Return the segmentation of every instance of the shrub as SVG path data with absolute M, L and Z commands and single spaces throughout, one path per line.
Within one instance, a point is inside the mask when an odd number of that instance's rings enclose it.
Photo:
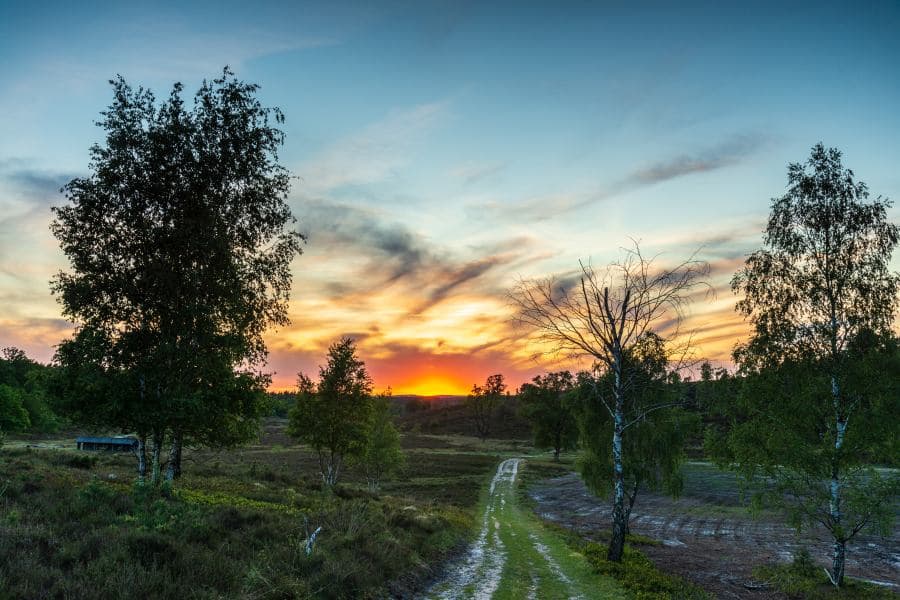
M 607 548 L 592 542 L 585 545 L 582 552 L 589 562 L 598 573 L 615 578 L 631 594 L 638 600 L 706 600 L 712 597 L 700 588 L 676 576 L 666 574 L 658 570 L 654 564 L 642 553 L 629 546 L 625 547 L 622 561 L 617 563 L 606 560 Z
M 799 550 L 791 563 L 758 567 L 753 572 L 754 576 L 770 584 L 790 598 L 800 598 L 812 600 L 852 599 L 869 600 L 891 600 L 897 597 L 890 589 L 846 578 L 842 589 L 834 588 L 823 569 L 815 564 L 806 548 Z

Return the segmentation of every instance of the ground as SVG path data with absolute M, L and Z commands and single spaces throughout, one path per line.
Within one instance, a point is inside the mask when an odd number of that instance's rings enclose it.
M 484 501 L 478 537 L 462 558 L 449 567 L 447 575 L 429 591 L 425 598 L 436 600 L 481 599 L 536 599 L 540 598 L 601 599 L 622 598 L 625 592 L 613 579 L 601 577 L 592 570 L 584 557 L 572 551 L 560 536 L 545 527 L 530 512 L 520 507 L 515 487 L 520 467 L 526 462 L 519 458 L 508 458 L 499 464 Z
M 558 464 L 523 440 L 406 433 L 401 440 L 408 459 L 405 469 L 372 493 L 351 466 L 335 492 L 323 490 L 314 453 L 284 436 L 284 420 L 268 420 L 259 442 L 235 450 L 187 452 L 184 476 L 169 496 L 133 487 L 135 462 L 131 455 L 75 452 L 73 431 L 62 435 L 11 439 L 0 452 L 0 598 L 422 598 L 426 600 L 476 598 L 621 598 L 623 584 L 590 558 L 582 539 L 604 539 L 610 527 L 609 502 L 590 495 L 576 475 L 571 457 Z M 662 571 L 682 576 L 721 598 L 782 597 L 751 572 L 755 566 L 787 560 L 803 545 L 820 557 L 828 553 L 817 538 L 799 538 L 773 513 L 760 513 L 755 520 L 744 509 L 733 477 L 699 461 L 686 465 L 685 493 L 678 501 L 645 492 L 638 500 L 632 523 L 632 531 L 660 541 L 637 546 Z M 896 528 L 889 539 L 861 538 L 850 550 L 847 572 L 897 587 L 900 550 Z M 308 533 L 323 527 L 310 557 L 303 552 Z M 677 593 L 653 598 L 684 598 Z
M 788 561 L 804 546 L 823 565 L 831 550 L 826 538 L 811 531 L 800 535 L 775 513 L 767 512 L 751 515 L 742 502 L 735 477 L 704 462 L 692 462 L 685 466 L 684 496 L 676 500 L 666 496 L 647 492 L 639 496 L 631 521 L 631 532 L 661 541 L 662 545 L 641 548 L 662 570 L 680 575 L 722 598 L 760 598 L 783 597 L 753 576 L 752 569 L 765 564 Z M 544 519 L 571 528 L 589 538 L 608 529 L 611 518 L 611 503 L 590 493 L 576 474 L 568 473 L 535 483 L 528 489 L 535 511 Z M 847 576 L 864 578 L 900 592 L 900 532 L 896 527 L 889 538 L 862 535 L 850 547 L 847 560 Z

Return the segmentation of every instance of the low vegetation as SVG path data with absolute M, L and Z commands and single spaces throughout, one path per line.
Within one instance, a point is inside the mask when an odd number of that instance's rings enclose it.
M 841 588 L 834 587 L 827 573 L 814 563 L 808 551 L 800 551 L 791 563 L 762 566 L 754 570 L 754 575 L 790 598 L 801 598 L 807 600 L 855 599 L 862 600 L 896 600 L 897 594 L 885 587 L 847 578 Z
M 369 492 L 362 472 L 347 470 L 346 482 L 329 491 L 322 483 L 315 454 L 304 449 L 279 445 L 283 435 L 283 422 L 269 422 L 264 444 L 222 453 L 201 452 L 185 455 L 192 466 L 173 491 L 133 484 L 133 457 L 120 455 L 84 455 L 65 450 L 6 448 L 0 452 L 0 590 L 9 598 L 67 597 L 74 598 L 151 597 L 155 598 L 286 597 L 347 598 L 383 597 L 384 593 L 410 594 L 435 575 L 434 569 L 467 543 L 473 527 L 473 513 L 482 489 L 497 461 L 493 455 L 453 454 L 421 446 L 411 451 L 418 458 L 378 493 Z M 307 537 L 318 527 L 322 527 L 310 554 L 305 553 Z

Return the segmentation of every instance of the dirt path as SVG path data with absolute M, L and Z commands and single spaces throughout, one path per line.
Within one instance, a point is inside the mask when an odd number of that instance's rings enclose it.
M 622 591 L 614 581 L 595 575 L 581 556 L 572 553 L 556 535 L 542 526 L 530 512 L 519 508 L 515 491 L 516 478 L 523 460 L 513 457 L 501 462 L 491 482 L 484 508 L 478 536 L 466 556 L 448 569 L 447 575 L 424 596 L 430 600 L 560 598 L 587 600 L 622 597 Z
M 756 588 L 751 571 L 756 565 L 790 560 L 800 548 L 806 547 L 816 560 L 822 560 L 830 554 L 830 542 L 823 536 L 807 533 L 801 537 L 775 514 L 766 514 L 757 519 L 752 518 L 740 502 L 732 482 L 714 480 L 721 475 L 696 464 L 685 486 L 685 495 L 677 500 L 648 492 L 639 496 L 631 521 L 632 532 L 662 541 L 662 546 L 641 548 L 663 570 L 678 574 L 712 592 L 719 598 L 771 598 L 780 596 L 768 590 Z M 531 487 L 529 493 L 541 518 L 572 528 L 589 537 L 599 530 L 609 530 L 611 518 L 610 503 L 591 494 L 576 474 L 571 474 L 543 481 Z M 900 538 L 896 529 L 890 537 L 884 538 L 869 535 L 858 537 L 850 547 L 847 558 L 847 575 L 864 578 L 900 592 Z

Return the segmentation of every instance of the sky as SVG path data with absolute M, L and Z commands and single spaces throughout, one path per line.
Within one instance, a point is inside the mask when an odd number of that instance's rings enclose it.
M 726 366 L 733 346 L 749 334 L 727 282 L 749 253 L 758 248 L 772 198 L 785 192 L 787 164 L 804 161 L 817 141 L 843 151 L 845 163 L 876 195 L 900 199 L 900 7 L 895 0 L 864 2 L 490 2 L 363 2 L 57 3 L 0 1 L 0 346 L 18 346 L 43 363 L 52 360 L 55 345 L 72 332 L 47 284 L 67 263 L 50 231 L 51 207 L 65 202 L 58 188 L 70 179 L 89 174 L 88 148 L 103 137 L 94 123 L 112 98 L 108 80 L 119 74 L 164 96 L 176 80 L 191 90 L 229 65 L 239 78 L 259 84 L 261 101 L 284 110 L 286 140 L 280 160 L 296 176 L 288 202 L 309 242 L 293 264 L 291 325 L 266 333 L 274 389 L 291 388 L 299 370 L 314 375 L 330 344 L 345 334 L 354 338 L 379 390 L 390 386 L 395 393 L 461 394 L 497 371 L 514 387 L 543 371 L 571 365 L 535 356 L 526 332 L 515 325 L 507 293 L 521 279 L 572 274 L 581 259 L 599 266 L 617 258 L 635 239 L 662 264 L 679 262 L 699 249 L 698 258 L 709 261 L 714 294 L 690 305 L 687 326 L 694 330 L 698 354 Z

